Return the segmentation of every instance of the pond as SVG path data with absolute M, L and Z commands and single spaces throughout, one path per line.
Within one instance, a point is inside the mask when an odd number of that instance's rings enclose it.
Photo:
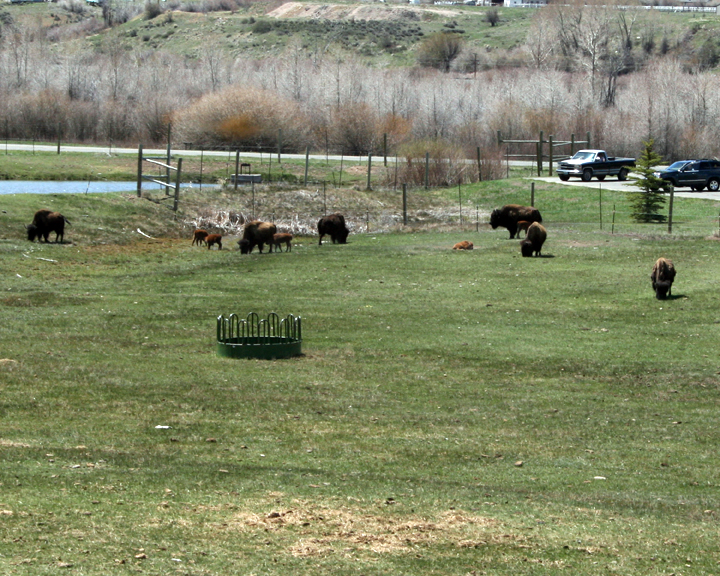
M 28 181 L 0 180 L 0 195 L 15 194 L 65 194 L 115 192 L 128 192 L 137 193 L 137 182 L 105 181 Z M 151 182 L 143 182 L 142 186 L 143 190 L 157 190 L 165 187 Z M 190 188 L 190 184 L 181 185 L 181 189 Z

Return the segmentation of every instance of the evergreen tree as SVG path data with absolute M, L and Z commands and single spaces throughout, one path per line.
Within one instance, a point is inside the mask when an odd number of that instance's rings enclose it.
M 659 213 L 667 200 L 664 195 L 667 191 L 668 183 L 654 175 L 656 165 L 663 160 L 654 150 L 654 139 L 643 142 L 644 148 L 640 157 L 637 161 L 635 171 L 639 176 L 632 185 L 640 188 L 640 192 L 628 192 L 632 210 L 631 216 L 637 222 L 647 223 L 656 222 L 660 223 L 666 221 L 666 216 Z

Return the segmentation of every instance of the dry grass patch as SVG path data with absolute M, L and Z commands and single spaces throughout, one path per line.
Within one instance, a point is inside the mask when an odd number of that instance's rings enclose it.
M 286 541 L 285 549 L 288 554 L 297 557 L 320 557 L 338 553 L 349 554 L 366 553 L 379 554 L 404 554 L 414 552 L 418 546 L 456 545 L 464 548 L 518 542 L 524 537 L 507 534 L 497 534 L 500 523 L 493 519 L 453 510 L 445 511 L 432 520 L 414 514 L 404 515 L 377 513 L 351 506 L 331 507 L 304 500 L 294 500 L 292 507 L 265 512 L 241 511 L 234 514 L 224 527 L 228 530 L 250 533 L 274 533 L 283 536 Z M 389 505 L 395 502 L 389 499 L 384 505 Z

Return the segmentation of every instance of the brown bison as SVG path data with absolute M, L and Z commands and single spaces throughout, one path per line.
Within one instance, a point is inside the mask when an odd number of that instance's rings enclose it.
M 514 239 L 518 229 L 518 221 L 525 221 L 530 223 L 535 222 L 542 223 L 542 218 L 537 208 L 511 204 L 495 210 L 491 213 L 490 222 L 493 229 L 503 227 L 507 228 L 510 234 L 510 239 Z
M 272 246 L 273 237 L 277 231 L 276 226 L 272 223 L 255 220 L 246 224 L 244 228 L 243 237 L 238 243 L 242 254 L 250 254 L 255 246 L 257 245 L 261 254 L 265 244 Z
M 62 214 L 43 209 L 37 211 L 34 215 L 32 223 L 26 226 L 29 241 L 33 242 L 37 236 L 38 242 L 42 236 L 45 242 L 48 243 L 48 237 L 51 232 L 56 232 L 55 242 L 62 242 L 64 237 L 64 229 L 66 222 L 69 226 L 71 223 Z
M 466 240 L 457 243 L 453 246 L 453 250 L 473 250 L 474 246 L 472 242 Z
M 517 233 L 519 237 L 519 233 L 522 229 L 525 233 L 525 237 L 527 237 L 527 232 L 529 227 L 531 223 L 525 220 L 521 220 L 517 222 L 517 225 L 518 229 Z
M 535 254 L 535 256 L 540 256 L 542 247 L 547 237 L 547 231 L 542 225 L 537 222 L 533 222 L 528 228 L 525 239 L 520 243 L 522 256 L 525 257 L 529 257 Z
M 344 217 L 342 214 L 336 213 L 321 218 L 318 222 L 319 242 L 320 246 L 324 235 L 330 235 L 333 244 L 336 243 L 345 244 L 347 241 L 347 236 L 349 235 L 349 231 L 346 225 Z
M 219 234 L 210 234 L 205 237 L 205 241 L 209 250 L 216 243 L 218 247 L 218 251 L 222 249 L 222 236 Z
M 206 243 L 206 239 L 208 235 L 208 231 L 201 229 L 195 229 L 192 244 L 193 245 L 197 244 L 199 246 L 204 243 Z
M 652 286 L 656 294 L 656 299 L 664 299 L 671 294 L 671 289 L 676 273 L 672 260 L 661 257 L 654 264 L 651 275 Z
M 275 246 L 275 251 L 282 251 L 282 244 L 286 244 L 286 251 L 291 251 L 291 242 L 293 238 L 292 234 L 286 233 L 279 233 L 273 235 L 272 242 L 270 246 L 270 252 Z

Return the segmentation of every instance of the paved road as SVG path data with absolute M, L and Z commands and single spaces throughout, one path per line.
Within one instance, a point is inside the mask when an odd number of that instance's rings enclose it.
M 584 182 L 580 180 L 572 180 L 565 182 L 560 181 L 558 177 L 534 177 L 529 179 L 571 186 L 583 187 L 597 189 L 629 192 L 634 191 L 638 191 L 638 188 L 633 186 L 630 180 L 626 181 L 619 181 L 615 179 L 609 179 L 602 182 L 595 180 L 588 182 Z M 716 200 L 720 200 L 720 192 L 710 192 L 706 191 L 700 192 L 693 192 L 686 188 L 683 188 L 675 191 L 675 197 L 698 198 Z

